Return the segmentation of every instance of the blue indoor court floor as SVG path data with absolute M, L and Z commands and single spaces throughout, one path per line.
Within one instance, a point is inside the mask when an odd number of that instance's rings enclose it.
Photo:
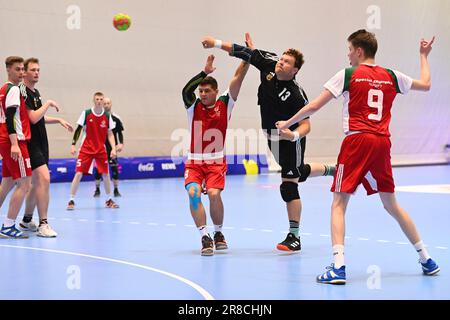
M 302 252 L 295 254 L 286 254 L 275 249 L 276 244 L 285 238 L 288 222 L 285 206 L 279 195 L 279 174 L 264 174 L 256 176 L 228 176 L 223 198 L 225 207 L 224 233 L 229 243 L 229 250 L 207 257 L 200 256 L 200 236 L 192 221 L 182 178 L 121 181 L 120 190 L 123 196 L 117 199 L 121 209 L 107 209 L 103 207 L 104 199 L 93 198 L 94 185 L 91 181 L 81 183 L 76 200 L 77 208 L 66 212 L 70 183 L 55 183 L 51 185 L 51 196 L 49 222 L 59 234 L 57 238 L 39 238 L 33 233 L 28 240 L 0 239 L 0 300 L 9 299 L 168 299 L 172 300 L 233 299 L 269 300 L 340 299 L 450 299 L 450 165 L 394 168 L 398 200 L 413 218 L 432 256 L 441 267 L 441 272 L 435 277 L 423 277 L 416 253 L 394 220 L 384 211 L 377 195 L 367 197 L 361 188 L 351 199 L 347 213 L 346 263 L 347 267 L 347 284 L 343 286 L 317 284 L 314 277 L 332 262 L 330 236 L 331 177 L 311 178 L 300 187 L 303 206 L 301 228 Z M 6 201 L 0 215 L 3 220 L 6 210 Z M 208 200 L 203 197 L 203 202 L 208 209 Z

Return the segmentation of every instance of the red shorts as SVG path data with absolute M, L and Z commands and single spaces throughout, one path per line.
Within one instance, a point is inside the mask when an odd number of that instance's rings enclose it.
M 4 143 L 0 144 L 0 153 L 3 159 L 2 166 L 2 177 L 12 177 L 13 180 L 30 176 L 32 175 L 31 165 L 28 151 L 27 142 L 23 141 L 18 141 L 18 144 L 21 151 L 22 157 L 16 161 L 11 158 L 11 143 Z
M 335 192 L 354 193 L 361 182 L 369 195 L 379 192 L 393 193 L 395 188 L 393 179 L 390 153 L 391 143 L 389 137 L 375 135 L 368 133 L 358 133 L 346 137 L 343 142 L 339 153 L 337 166 L 331 191 Z
M 191 183 L 197 183 L 201 186 L 205 179 L 206 189 L 210 189 L 210 188 L 223 190 L 225 185 L 225 177 L 227 170 L 227 165 L 225 161 L 221 163 L 199 163 L 199 161 L 192 162 L 188 160 L 185 165 L 185 186 Z
M 89 154 L 80 152 L 77 159 L 76 168 L 76 172 L 80 172 L 84 174 L 93 174 L 93 162 L 95 159 L 95 164 L 97 168 L 98 173 L 103 174 L 108 174 L 109 172 L 108 157 L 106 152 L 97 154 Z

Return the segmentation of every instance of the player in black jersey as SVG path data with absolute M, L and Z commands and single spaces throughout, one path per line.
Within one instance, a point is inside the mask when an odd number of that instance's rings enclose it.
M 104 109 L 112 115 L 112 119 L 115 123 L 115 127 L 113 130 L 112 129 L 116 145 L 116 150 L 119 154 L 123 149 L 124 140 L 123 133 L 124 129 L 123 124 L 119 116 L 111 111 L 112 105 L 112 100 L 106 96 L 103 100 L 104 102 Z M 119 172 L 117 156 L 116 158 L 110 158 L 111 146 L 107 138 L 105 144 L 107 151 L 108 157 L 108 161 L 111 167 L 113 183 L 114 187 L 114 197 L 120 197 L 121 195 L 118 188 L 119 180 Z M 95 184 L 96 188 L 94 193 L 94 197 L 99 197 L 101 193 L 100 190 L 101 176 L 96 169 L 95 172 Z
M 227 52 L 232 56 L 239 58 L 255 66 L 260 72 L 260 85 L 258 91 L 258 104 L 260 108 L 262 130 L 267 138 L 269 148 L 282 169 L 281 175 L 282 181 L 280 188 L 281 197 L 286 203 L 290 227 L 286 239 L 277 245 L 278 250 L 289 251 L 299 251 L 301 247 L 299 232 L 299 226 L 301 214 L 301 203 L 298 188 L 298 183 L 303 182 L 309 177 L 328 175 L 334 175 L 335 167 L 322 164 L 304 164 L 304 156 L 306 141 L 305 137 L 310 131 L 310 119 L 305 119 L 293 125 L 289 129 L 277 130 L 275 123 L 280 119 L 288 119 L 308 103 L 307 95 L 294 78 L 304 63 L 303 54 L 295 49 L 287 49 L 280 58 L 274 53 L 254 48 L 250 35 L 246 33 L 246 46 L 221 41 L 209 36 L 204 38 L 202 42 L 204 48 L 210 48 L 217 47 Z
M 57 233 L 51 228 L 47 221 L 48 215 L 50 175 L 48 167 L 49 155 L 48 139 L 45 124 L 59 123 L 66 129 L 71 132 L 73 128 L 68 122 L 61 118 L 50 117 L 45 114 L 50 107 L 54 107 L 58 110 L 55 101 L 49 100 L 42 104 L 40 92 L 34 87 L 39 80 L 40 71 L 39 60 L 35 58 L 30 58 L 24 61 L 25 74 L 24 82 L 20 84 L 20 88 L 21 92 L 24 97 L 30 120 L 31 139 L 28 143 L 28 147 L 32 171 L 32 186 L 26 197 L 25 215 L 19 225 L 22 230 L 36 232 L 38 236 L 45 237 L 56 237 Z M 11 188 L 7 183 L 2 181 L 2 190 L 0 196 L 0 201 L 3 202 L 4 198 Z M 39 226 L 32 220 L 33 212 L 37 206 L 39 217 Z

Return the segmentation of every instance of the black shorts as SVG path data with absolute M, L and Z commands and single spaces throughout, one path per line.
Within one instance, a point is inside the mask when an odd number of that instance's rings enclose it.
M 304 156 L 306 143 L 306 139 L 303 138 L 293 142 L 286 140 L 274 141 L 268 139 L 268 145 L 277 163 L 281 166 L 282 170 L 281 174 L 282 178 L 299 178 L 300 181 L 302 172 L 304 172 L 303 168 L 304 166 Z
M 48 166 L 49 159 L 49 155 L 48 146 L 33 142 L 29 141 L 28 144 L 28 148 L 32 170 L 34 170 L 39 167 L 43 165 L 47 165 Z

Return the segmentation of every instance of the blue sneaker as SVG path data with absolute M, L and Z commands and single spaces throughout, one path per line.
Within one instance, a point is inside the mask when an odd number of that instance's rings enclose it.
M 327 271 L 320 275 L 318 275 L 316 279 L 318 283 L 320 283 L 342 285 L 346 283 L 346 280 L 345 265 L 338 269 L 334 268 L 334 263 L 327 267 L 326 268 Z
M 423 273 L 425 274 L 423 275 L 427 275 L 429 276 L 434 275 L 440 271 L 440 269 L 436 262 L 430 258 L 424 263 L 421 263 Z
M 14 225 L 10 227 L 5 227 L 3 224 L 2 227 L 0 231 L 0 236 L 4 237 L 5 238 L 10 238 L 19 239 L 24 238 L 28 238 L 30 237 L 26 234 L 17 229 Z

